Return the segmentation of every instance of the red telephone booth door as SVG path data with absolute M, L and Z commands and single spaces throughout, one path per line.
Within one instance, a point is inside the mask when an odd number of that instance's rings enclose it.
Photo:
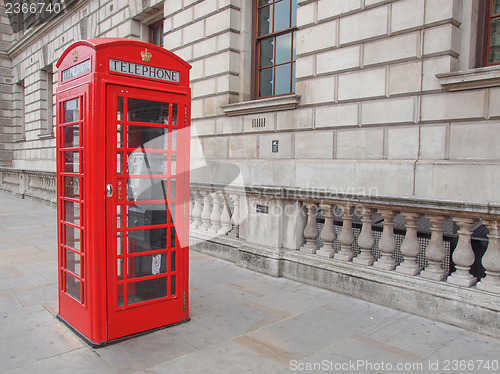
M 106 188 L 107 296 L 108 340 L 184 321 L 188 318 L 186 302 L 187 282 L 187 228 L 189 215 L 185 212 L 188 188 L 187 167 L 189 163 L 189 154 L 183 151 L 190 140 L 185 129 L 186 95 L 112 85 L 108 85 L 106 92 L 107 123 L 106 128 Z

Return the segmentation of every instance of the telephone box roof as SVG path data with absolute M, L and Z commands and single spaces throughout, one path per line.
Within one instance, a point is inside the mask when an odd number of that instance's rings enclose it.
M 155 52 L 160 53 L 174 60 L 183 65 L 188 69 L 190 69 L 191 65 L 169 50 L 153 44 L 141 41 L 123 38 L 95 38 L 97 39 L 81 40 L 74 43 L 64 51 L 56 64 L 58 68 L 67 55 L 78 46 L 87 46 L 97 51 L 109 48 L 122 47 L 134 47 L 147 48 L 151 52 Z

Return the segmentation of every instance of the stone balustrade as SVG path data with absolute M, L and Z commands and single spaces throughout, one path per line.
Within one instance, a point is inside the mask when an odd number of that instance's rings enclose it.
M 500 205 L 489 203 L 470 203 L 416 198 L 403 198 L 346 194 L 338 195 L 324 191 L 271 187 L 236 187 L 191 183 L 190 248 L 232 261 L 241 266 L 272 275 L 286 277 L 323 287 L 493 336 L 500 337 L 498 318 L 500 312 Z
M 314 259 L 334 267 L 349 263 L 352 269 L 368 269 L 373 272 L 398 274 L 408 281 L 420 279 L 473 291 L 485 291 L 500 295 L 500 243 L 499 238 L 500 206 L 492 204 L 480 204 L 446 201 L 435 201 L 417 198 L 401 198 L 353 196 L 337 196 L 326 191 L 311 191 L 271 187 L 260 187 L 241 189 L 237 191 L 211 185 L 192 184 L 191 189 L 193 205 L 191 221 L 191 236 L 208 239 L 199 232 L 211 233 L 211 238 L 230 238 L 238 240 L 240 244 L 232 242 L 235 247 L 251 246 L 303 254 L 304 261 Z M 247 216 L 240 217 L 242 197 L 245 197 Z M 266 230 L 266 225 L 270 225 L 274 231 Z M 272 209 L 281 205 L 281 210 Z M 298 209 L 287 209 L 294 206 Z
M 56 173 L 50 172 L 16 170 L 5 168 L 0 168 L 0 191 L 2 190 L 13 194 L 22 198 L 28 198 L 51 204 L 56 204 Z

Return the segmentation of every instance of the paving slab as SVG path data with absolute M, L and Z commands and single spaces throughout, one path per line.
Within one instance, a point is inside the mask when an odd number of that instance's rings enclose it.
M 190 252 L 190 322 L 93 350 L 57 319 L 57 271 L 56 214 L 55 209 L 0 192 L 0 337 L 0 372 L 12 374 L 41 373 L 61 374 L 112 373 L 166 374 L 213 373 L 322 373 L 326 372 L 355 373 L 499 373 L 500 341 L 459 328 L 283 278 L 273 278 L 197 252 Z M 463 360 L 474 364 L 476 370 L 460 369 Z

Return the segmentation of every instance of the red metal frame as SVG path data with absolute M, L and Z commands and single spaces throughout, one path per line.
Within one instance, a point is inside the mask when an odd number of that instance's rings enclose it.
M 59 287 L 59 317 L 93 346 L 99 346 L 131 335 L 189 320 L 188 305 L 189 146 L 190 105 L 189 64 L 165 49 L 146 43 L 123 39 L 97 39 L 75 43 L 64 52 L 57 64 L 59 75 L 57 93 L 57 183 L 58 207 Z M 143 130 L 152 124 L 119 120 L 116 115 L 118 95 L 125 100 L 124 113 L 129 99 L 138 99 L 169 103 L 169 120 L 173 118 L 172 103 L 176 103 L 178 120 L 176 124 L 154 125 L 168 130 L 177 129 L 177 151 L 157 149 L 147 150 L 148 154 L 164 154 L 170 164 L 176 155 L 176 197 L 168 200 L 168 204 L 175 203 L 175 221 L 152 226 L 125 228 L 127 207 L 136 205 L 126 199 L 127 157 L 132 148 L 117 148 L 117 124 L 124 129 L 123 142 L 129 124 Z M 135 291 L 137 282 L 126 278 L 127 270 L 134 276 L 135 267 L 122 267 L 122 279 L 118 278 L 117 264 L 119 260 L 132 264 L 147 258 L 138 256 L 155 255 L 170 261 L 166 272 L 142 277 L 137 280 L 165 279 L 170 282 L 175 278 L 175 296 L 168 283 L 168 296 L 127 305 L 127 291 Z M 117 254 L 117 234 L 145 229 L 163 228 L 169 236 L 175 226 L 176 240 L 174 250 L 170 244 L 165 248 L 135 253 Z M 111 71 L 109 59 L 124 61 L 140 67 L 154 67 L 178 72 L 178 81 L 167 81 Z M 80 101 L 80 119 L 65 123 L 63 105 L 67 102 L 76 98 Z M 66 234 L 66 227 L 80 230 L 79 249 L 70 234 Z M 78 172 L 65 166 L 78 153 L 80 163 Z M 173 177 L 170 169 L 164 174 L 138 176 L 155 180 Z M 67 137 L 74 139 L 78 127 L 79 144 L 64 144 Z M 117 174 L 117 152 L 121 152 L 122 175 Z M 117 206 L 121 206 L 122 226 L 117 229 Z M 110 197 L 106 197 L 106 184 L 111 184 L 116 192 Z M 66 289 L 66 278 L 79 285 L 79 298 L 76 286 Z M 117 304 L 119 290 L 123 290 L 124 305 Z M 79 180 L 80 196 L 74 196 L 74 186 Z M 68 222 L 79 211 L 81 221 Z M 176 261 L 175 271 L 170 265 L 174 256 Z M 148 52 L 152 54 L 150 62 L 144 54 Z

